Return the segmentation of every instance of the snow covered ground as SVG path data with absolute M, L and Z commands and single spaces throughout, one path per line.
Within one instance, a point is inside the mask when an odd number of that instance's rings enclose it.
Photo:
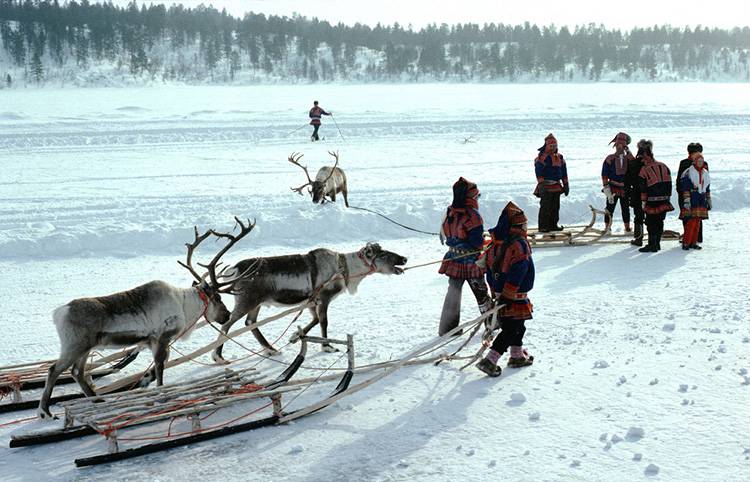
M 493 225 L 500 209 L 512 198 L 536 218 L 532 159 L 547 132 L 554 132 L 568 161 L 572 194 L 562 200 L 562 224 L 587 220 L 588 204 L 603 205 L 598 172 L 609 141 L 619 129 L 654 141 L 656 157 L 675 169 L 688 142 L 701 141 L 711 168 L 715 208 L 705 228 L 704 251 L 684 252 L 672 241 L 659 254 L 647 255 L 621 245 L 536 250 L 537 283 L 531 297 L 536 310 L 525 337 L 537 364 L 490 380 L 472 367 L 460 372 L 458 362 L 407 368 L 317 414 L 282 427 L 273 427 L 95 469 L 76 470 L 71 459 L 106 450 L 98 437 L 35 449 L 6 449 L 10 434 L 41 423 L 0 427 L 0 473 L 9 480 L 71 479 L 374 480 L 746 480 L 750 467 L 750 371 L 749 224 L 750 90 L 746 84 L 598 84 L 588 85 L 420 85 L 204 87 L 6 91 L 0 98 L 0 259 L 2 303 L 0 327 L 0 365 L 56 357 L 59 345 L 49 315 L 54 308 L 76 297 L 106 294 L 158 278 L 183 286 L 190 280 L 177 264 L 194 225 L 230 229 L 233 215 L 257 219 L 257 228 L 232 254 L 232 258 L 298 252 L 321 246 L 352 251 L 371 240 L 408 257 L 410 265 L 441 258 L 443 250 L 436 238 L 406 231 L 370 213 L 344 209 L 342 204 L 318 206 L 288 190 L 303 183 L 304 174 L 285 160 L 295 150 L 313 170 L 331 161 L 325 150 L 338 150 L 349 180 L 351 204 L 379 210 L 412 227 L 434 232 L 450 199 L 450 185 L 461 174 L 479 184 L 485 225 Z M 434 266 L 364 280 L 358 295 L 338 298 L 331 307 L 330 335 L 354 334 L 358 365 L 395 358 L 434 336 L 447 283 Z M 314 97 L 334 113 L 343 138 L 330 118 L 324 118 L 324 143 L 307 143 L 306 112 Z M 182 352 L 214 340 L 208 327 L 177 347 Z M 338 354 L 313 353 L 308 366 L 344 365 Z M 273 341 L 288 327 L 289 319 L 272 323 L 263 332 Z M 333 388 L 328 384 L 310 389 L 296 403 L 310 402 Z M 467 288 L 462 312 L 465 320 L 477 315 Z M 209 368 L 193 364 L 167 377 L 186 377 Z M 32 411 L 0 416 L 0 424 L 33 415 Z M 226 356 L 245 357 L 243 349 L 228 344 Z M 287 347 L 280 359 L 291 361 L 294 347 Z M 680 229 L 674 214 L 666 229 Z

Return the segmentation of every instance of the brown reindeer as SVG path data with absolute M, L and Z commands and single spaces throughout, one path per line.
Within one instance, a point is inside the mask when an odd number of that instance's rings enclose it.
M 343 195 L 345 206 L 349 207 L 347 195 L 348 195 L 346 175 L 342 169 L 338 167 L 339 160 L 339 156 L 338 152 L 327 152 L 336 159 L 333 167 L 327 166 L 321 167 L 316 176 L 315 180 L 311 180 L 306 166 L 302 166 L 299 161 L 303 156 L 302 154 L 294 153 L 287 158 L 289 162 L 303 169 L 308 181 L 307 183 L 297 188 L 292 188 L 292 191 L 302 195 L 302 189 L 308 186 L 311 186 L 308 190 L 313 202 L 322 204 L 326 202 L 328 196 L 332 202 L 336 202 L 336 196 L 339 192 Z

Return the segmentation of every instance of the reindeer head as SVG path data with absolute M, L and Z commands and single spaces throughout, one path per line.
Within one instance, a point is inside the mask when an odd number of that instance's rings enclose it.
M 400 266 L 407 264 L 407 258 L 393 252 L 382 249 L 380 245 L 376 243 L 366 243 L 368 244 L 359 251 L 359 255 L 369 264 L 374 267 L 375 272 L 383 274 L 394 274 L 398 275 L 403 274 L 404 270 Z
M 258 267 L 254 264 L 242 273 L 234 272 L 230 274 L 226 266 L 217 275 L 216 268 L 221 264 L 219 260 L 231 247 L 255 228 L 255 223 L 248 221 L 246 226 L 239 218 L 235 217 L 236 225 L 240 227 L 240 232 L 236 235 L 217 232 L 212 229 L 201 235 L 195 226 L 195 238 L 194 243 L 186 243 L 187 251 L 187 258 L 185 263 L 178 261 L 180 265 L 188 269 L 195 279 L 193 286 L 207 299 L 208 303 L 205 314 L 208 321 L 223 324 L 229 320 L 230 313 L 221 299 L 221 293 L 233 293 L 234 286 L 238 281 L 254 274 Z M 212 235 L 219 239 L 225 238 L 230 241 L 220 250 L 208 264 L 197 263 L 208 271 L 200 276 L 192 265 L 192 256 L 198 245 Z
M 315 180 L 311 180 L 306 166 L 302 166 L 299 162 L 303 156 L 302 154 L 294 153 L 287 158 L 289 162 L 303 169 L 308 181 L 307 183 L 297 188 L 292 188 L 292 191 L 296 192 L 302 195 L 302 190 L 309 185 L 308 192 L 311 196 L 314 203 L 323 203 L 325 200 L 325 196 L 327 193 L 326 185 L 328 181 L 333 175 L 338 165 L 339 159 L 338 152 L 329 152 L 335 159 L 335 163 L 332 168 L 328 167 L 321 168 Z M 321 172 L 325 172 L 324 169 L 331 169 L 326 177 L 321 177 Z

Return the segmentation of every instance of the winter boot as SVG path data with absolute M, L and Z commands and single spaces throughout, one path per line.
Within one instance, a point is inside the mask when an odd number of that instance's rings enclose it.
M 656 237 L 653 235 L 649 235 L 647 245 L 643 247 L 638 250 L 640 252 L 655 252 L 657 251 L 656 246 Z
M 509 360 L 507 366 L 510 368 L 518 368 L 531 365 L 534 361 L 534 357 L 528 354 L 528 351 L 520 346 L 511 346 L 510 349 L 511 351 Z
M 682 250 L 688 250 L 692 247 L 691 246 L 686 244 L 682 244 Z
M 634 234 L 634 238 L 631 242 L 632 245 L 638 246 L 642 246 L 643 244 L 643 224 L 641 223 L 636 223 L 635 226 Z
M 662 234 L 660 231 L 660 233 L 656 235 L 655 250 L 656 251 L 660 251 L 661 249 L 660 241 L 661 241 Z
M 690 249 L 699 250 L 703 249 L 702 248 L 700 245 L 696 244 L 693 244 L 689 246 Z
M 496 377 L 501 375 L 502 369 L 497 365 L 497 361 L 498 361 L 501 354 L 493 349 L 490 349 L 488 355 L 477 363 L 477 368 L 485 373 L 491 377 Z

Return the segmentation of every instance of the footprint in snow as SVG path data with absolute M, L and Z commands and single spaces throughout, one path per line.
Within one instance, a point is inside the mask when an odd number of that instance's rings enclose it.
M 658 466 L 652 463 L 647 466 L 644 471 L 644 474 L 648 476 L 653 476 L 658 474 L 660 470 Z

